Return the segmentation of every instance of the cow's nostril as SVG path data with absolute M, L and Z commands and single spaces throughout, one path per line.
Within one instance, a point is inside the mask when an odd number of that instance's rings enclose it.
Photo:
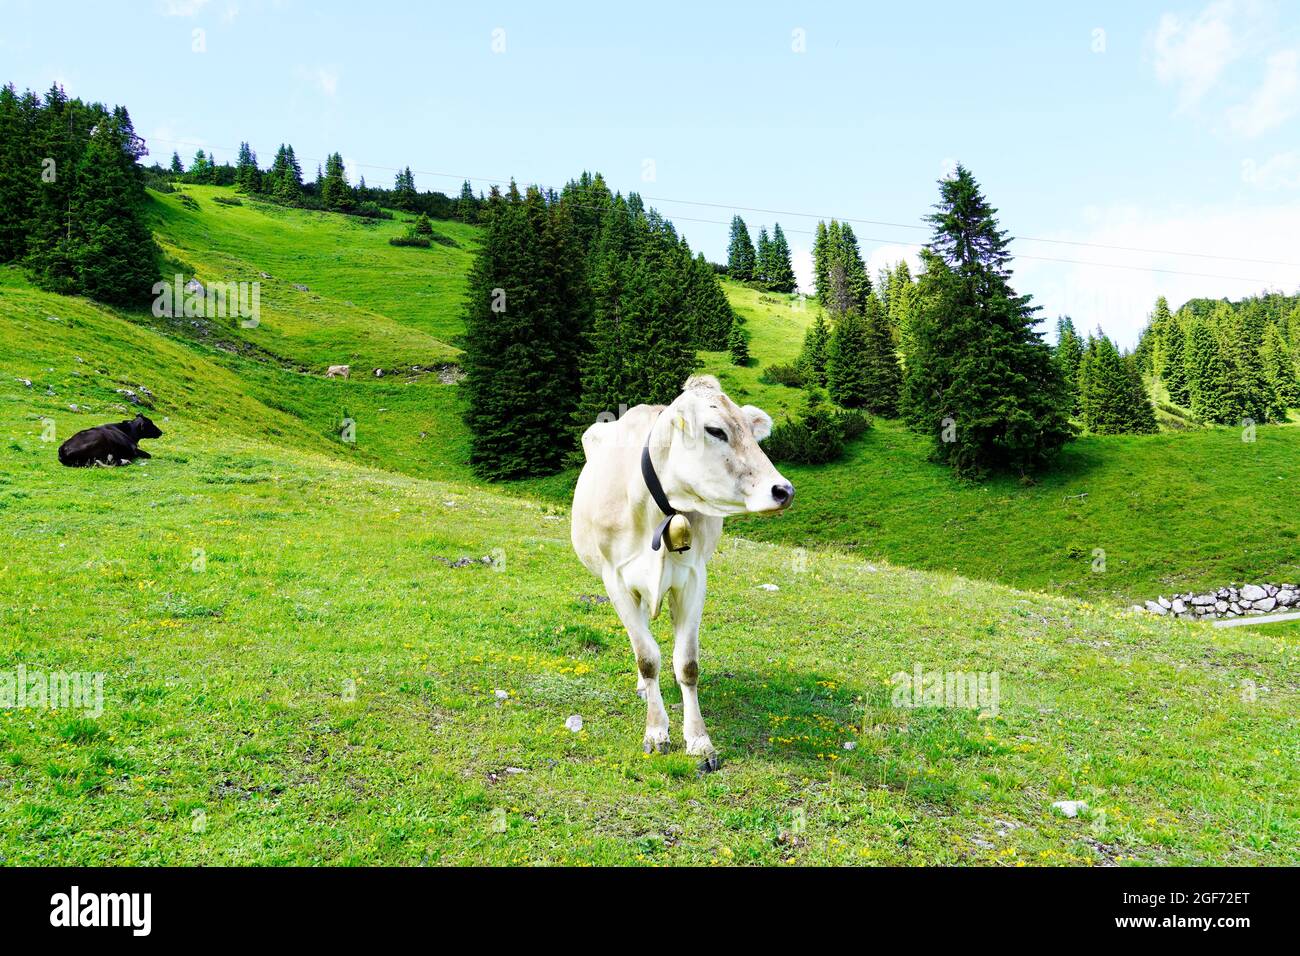
M 781 504 L 788 504 L 793 497 L 794 493 L 794 489 L 792 485 L 788 483 L 774 485 L 771 490 L 772 495 L 775 501 Z

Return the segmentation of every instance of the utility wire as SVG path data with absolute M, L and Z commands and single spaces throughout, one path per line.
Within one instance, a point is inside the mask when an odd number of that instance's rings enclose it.
M 1011 241 L 1031 241 L 1155 255 L 1196 257 L 1215 260 L 1300 268 L 1300 263 L 1279 260 L 1257 259 L 1192 252 L 1186 252 L 1016 235 Z M 650 202 L 698 206 L 771 215 L 791 216 L 799 218 L 834 219 L 843 222 L 925 231 L 930 227 L 921 225 L 817 214 L 650 196 L 642 197 Z M 1193 277 L 1245 282 L 1268 286 L 1270 279 L 1219 274 L 1015 253 L 1013 257 L 1017 259 Z M 505 185 L 513 182 L 522 187 L 550 188 L 539 183 L 519 182 L 515 179 L 464 175 L 426 170 L 412 169 L 415 174 L 493 185 Z M 861 241 L 886 245 L 902 245 L 921 248 L 923 244 L 894 238 L 858 237 Z M 155 137 L 160 142 L 211 149 L 215 148 L 237 152 L 236 148 Z M 725 221 L 674 215 L 672 220 L 723 226 L 730 225 Z M 354 162 L 353 167 L 390 172 L 403 172 L 406 168 Z M 791 228 L 785 232 L 815 236 L 815 230 Z M 305 156 L 299 158 L 308 162 L 324 162 L 320 158 Z

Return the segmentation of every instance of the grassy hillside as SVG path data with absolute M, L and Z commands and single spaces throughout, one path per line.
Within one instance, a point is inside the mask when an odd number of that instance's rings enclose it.
M 815 553 L 804 565 L 790 550 L 729 540 L 717 562 L 704 629 L 702 699 L 725 769 L 702 779 L 678 743 L 672 754 L 647 758 L 639 749 L 643 719 L 625 634 L 568 548 L 565 517 L 482 489 L 371 470 L 175 414 L 153 462 L 123 470 L 62 470 L 20 401 L 0 404 L 0 465 L 0 668 L 104 672 L 104 714 L 97 721 L 58 710 L 0 711 L 0 863 L 32 863 L 909 863 L 1299 863 L 1300 819 L 1293 796 L 1300 742 L 1294 646 L 1260 635 L 1157 621 L 966 580 Z M 890 708 L 886 680 L 915 666 L 1000 673 L 1000 714 Z M 1068 821 L 1049 808 L 1056 799 L 1085 799 L 1097 813 Z M 495 554 L 500 569 L 447 562 Z M 578 735 L 563 728 L 573 712 L 586 722 Z M 181 390 L 164 377 L 160 395 Z
M 98 354 L 110 377 L 154 387 L 158 373 L 180 358 L 221 370 L 205 394 L 206 371 L 194 371 L 181 397 L 206 420 L 229 420 L 237 434 L 260 435 L 420 477 L 467 481 L 467 435 L 458 415 L 457 389 L 428 374 L 372 379 L 367 369 L 454 360 L 463 274 L 476 241 L 476 227 L 438 223 L 460 246 L 423 249 L 389 247 L 385 239 L 405 226 L 253 203 L 228 208 L 211 199 L 230 190 L 189 186 L 200 209 L 186 210 L 175 195 L 154 197 L 161 240 L 173 254 L 193 263 L 203 277 L 274 275 L 264 283 L 264 318 L 258 329 L 244 330 L 232 321 L 197 330 L 190 320 L 156 320 L 147 314 L 124 315 L 63 299 L 42 300 L 11 271 L 2 292 L 27 309 L 23 331 L 0 361 L 19 378 L 58 364 L 64 376 L 83 370 L 73 359 Z M 1284 491 L 1298 476 L 1300 428 L 1261 426 L 1252 445 L 1232 430 L 1200 429 L 1142 437 L 1087 437 L 1068 447 L 1058 468 L 1029 487 L 1009 478 L 971 486 L 926 461 L 924 443 L 895 424 L 882 420 L 839 464 L 787 469 L 800 490 L 797 507 L 777 521 L 742 522 L 746 534 L 808 548 L 841 547 L 863 556 L 1125 605 L 1162 593 L 1250 578 L 1300 579 L 1296 543 L 1300 525 Z M 816 305 L 724 281 L 725 291 L 751 331 L 754 364 L 739 369 L 722 353 L 704 353 L 701 358 L 737 401 L 759 404 L 778 418 L 799 408 L 801 392 L 761 381 L 765 365 L 794 360 Z M 511 492 L 566 503 L 575 472 L 510 485 Z M 126 410 L 121 398 L 107 387 L 75 421 Z M 79 309 L 84 331 L 68 337 L 41 313 Z M 360 364 L 350 382 L 321 379 L 319 372 L 338 357 Z M 357 423 L 357 444 L 339 443 L 339 423 L 345 414 Z M 147 327 L 166 338 L 161 351 L 143 345 Z M 62 415 L 67 403 L 54 397 L 45 403 Z M 1094 558 L 1096 548 L 1105 551 L 1104 572 Z
M 455 247 L 436 243 L 429 249 L 390 246 L 387 239 L 406 230 L 404 219 L 379 221 L 286 208 L 244 197 L 240 206 L 219 205 L 213 198 L 236 196 L 232 189 L 186 185 L 183 194 L 151 194 L 156 232 L 169 258 L 186 276 L 197 275 L 203 282 L 261 281 L 262 319 L 257 329 L 242 329 L 233 321 L 222 323 L 214 334 L 250 344 L 288 361 L 321 373 L 330 364 L 353 364 L 355 374 L 370 374 L 375 367 L 431 365 L 456 359 L 458 351 L 450 341 L 459 331 L 464 282 L 477 240 L 477 227 L 440 221 L 436 230 L 456 243 Z M 192 211 L 181 203 L 181 195 L 192 197 L 200 207 Z
M 454 387 L 429 374 L 325 381 L 318 370 L 352 340 L 380 367 L 455 337 L 450 279 L 428 310 L 406 309 L 382 283 L 333 284 L 329 248 L 383 257 L 444 254 L 368 243 L 399 224 L 372 226 L 296 210 L 211 204 L 199 190 L 198 213 L 158 198 L 161 239 L 209 279 L 266 270 L 276 277 L 262 329 L 197 328 L 31 290 L 14 269 L 0 272 L 0 670 L 102 671 L 106 710 L 97 721 L 60 711 L 0 709 L 0 863 L 845 862 L 888 863 L 1299 863 L 1300 815 L 1292 798 L 1300 750 L 1294 633 L 1210 630 L 970 580 L 968 575 L 1031 576 L 1036 563 L 1016 519 L 1048 543 L 1063 529 L 1116 528 L 1179 552 L 1138 479 L 1158 472 L 1152 448 L 1134 439 L 1127 457 L 1083 443 L 1061 486 L 969 488 L 922 464 L 914 439 L 885 423 L 840 467 L 793 474 L 801 500 L 785 517 L 731 528 L 796 544 L 846 541 L 853 522 L 889 531 L 863 553 L 904 554 L 941 566 L 958 545 L 973 567 L 913 572 L 859 555 L 728 540 L 716 564 L 704 626 L 701 697 L 725 769 L 702 779 L 680 748 L 680 711 L 673 706 L 675 751 L 649 758 L 639 751 L 643 718 L 625 633 L 568 547 L 564 496 L 571 474 L 489 490 L 472 483 Z M 1291 430 L 1265 428 L 1248 451 L 1214 445 L 1221 467 L 1192 458 L 1169 493 L 1186 497 L 1228 487 L 1236 513 L 1269 518 L 1274 542 L 1294 519 L 1264 511 Z M 148 463 L 121 470 L 63 470 L 41 432 L 52 417 L 57 436 L 137 410 L 119 388 L 144 396 L 165 432 Z M 792 358 L 809 315 L 731 285 L 727 289 L 749 318 L 758 366 L 720 369 L 734 396 L 778 410 L 797 393 L 758 381 L 761 365 Z M 1000 713 L 890 708 L 888 678 L 916 667 L 999 672 Z M 1054 511 L 1056 495 L 1093 481 L 1081 514 Z M 1059 799 L 1086 799 L 1094 811 L 1069 821 L 1049 809 Z M 1224 539 L 1266 543 L 1269 530 L 1241 520 Z M 339 441 L 343 414 L 357 421 L 357 443 Z M 294 281 L 312 287 L 310 308 L 291 296 Z M 495 563 L 452 567 L 459 557 L 494 557 Z M 579 735 L 562 726 L 572 712 L 586 721 Z
M 839 463 L 815 468 L 782 468 L 798 489 L 797 507 L 773 523 L 741 518 L 737 528 L 756 537 L 810 547 L 833 545 L 870 557 L 1108 602 L 1132 603 L 1166 593 L 1247 580 L 1294 581 L 1300 578 L 1300 524 L 1289 489 L 1300 479 L 1300 430 L 1294 426 L 1259 426 L 1254 443 L 1244 443 L 1236 429 L 1210 429 L 1145 436 L 1085 437 L 1066 447 L 1057 467 L 1029 486 L 1009 477 L 978 484 L 955 481 L 948 470 L 926 461 L 926 443 L 897 423 L 881 421 Z M 1097 562 L 1096 548 L 1104 551 L 1104 567 Z

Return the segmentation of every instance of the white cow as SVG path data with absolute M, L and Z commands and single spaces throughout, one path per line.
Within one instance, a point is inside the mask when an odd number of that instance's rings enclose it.
M 326 375 L 327 378 L 341 377 L 347 380 L 350 376 L 350 365 L 332 365 L 327 368 Z
M 649 627 L 667 597 L 674 627 L 673 666 L 683 699 L 683 734 L 687 753 L 703 757 L 702 770 L 718 769 L 718 755 L 705 729 L 698 702 L 698 634 L 706 590 L 706 565 L 721 538 L 723 517 L 746 512 L 779 512 L 790 505 L 795 488 L 775 468 L 757 444 L 771 433 L 771 417 L 754 406 L 737 407 L 711 376 L 694 376 L 686 382 L 683 393 L 668 406 L 636 406 L 616 421 L 596 423 L 582 436 L 586 462 L 576 485 L 572 513 L 572 543 L 583 564 L 602 579 L 613 605 L 630 636 L 638 670 L 638 692 L 647 703 L 646 752 L 668 750 L 669 723 L 658 683 L 661 653 Z M 661 502 L 690 521 L 690 549 L 672 552 L 669 537 L 658 540 L 667 515 L 650 486 L 661 485 Z

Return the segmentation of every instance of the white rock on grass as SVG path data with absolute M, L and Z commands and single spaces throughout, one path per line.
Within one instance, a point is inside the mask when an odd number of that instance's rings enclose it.
M 1082 811 L 1086 811 L 1089 808 L 1087 802 L 1082 800 L 1065 800 L 1053 802 L 1052 807 L 1068 818 L 1076 818 Z
M 779 586 L 769 583 L 765 583 L 758 586 L 761 590 L 762 589 L 766 591 L 774 592 L 779 590 Z
M 1249 584 L 1244 586 L 1240 590 L 1240 596 L 1243 601 L 1255 601 L 1268 597 L 1267 590 L 1257 585 Z
M 583 728 L 583 718 L 577 714 L 572 714 L 565 721 L 565 727 L 570 731 L 574 733 L 580 732 Z

